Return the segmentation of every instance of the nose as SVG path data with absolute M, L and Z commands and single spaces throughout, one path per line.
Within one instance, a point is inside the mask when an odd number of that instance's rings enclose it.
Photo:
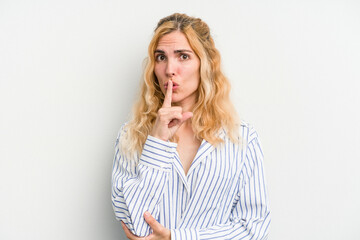
M 176 72 L 176 62 L 175 64 L 174 60 L 168 59 L 167 63 L 166 64 L 166 76 L 169 78 L 171 78 L 177 74 L 175 74 Z

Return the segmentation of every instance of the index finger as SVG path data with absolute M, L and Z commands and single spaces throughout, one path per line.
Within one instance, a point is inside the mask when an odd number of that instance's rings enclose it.
M 165 96 L 164 102 L 163 103 L 163 107 L 171 107 L 172 97 L 172 92 L 173 84 L 172 80 L 170 80 L 168 81 L 167 90 Z

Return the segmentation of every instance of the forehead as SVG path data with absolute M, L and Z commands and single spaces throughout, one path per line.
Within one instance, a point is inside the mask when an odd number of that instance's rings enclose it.
M 182 32 L 178 31 L 174 31 L 161 37 L 159 40 L 157 47 L 157 49 L 166 48 L 189 49 L 190 51 L 191 47 L 186 37 Z

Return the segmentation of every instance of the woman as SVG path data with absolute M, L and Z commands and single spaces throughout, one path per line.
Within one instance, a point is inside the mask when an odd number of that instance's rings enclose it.
M 220 55 L 215 46 L 207 25 L 200 19 L 177 13 L 160 20 L 149 46 L 147 66 L 145 70 L 140 99 L 134 108 L 132 119 L 120 129 L 116 143 L 112 179 L 112 196 L 113 206 L 117 219 L 121 220 L 125 233 L 129 239 L 164 239 L 266 239 L 270 222 L 268 203 L 263 168 L 263 155 L 256 131 L 245 123 L 238 123 L 234 108 L 229 99 L 230 84 L 220 69 Z

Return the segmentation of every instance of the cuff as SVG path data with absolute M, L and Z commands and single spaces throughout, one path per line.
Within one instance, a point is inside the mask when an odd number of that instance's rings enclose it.
M 177 144 L 172 142 L 160 140 L 160 139 L 153 137 L 149 135 L 144 145 L 142 153 L 140 159 L 139 163 L 151 167 L 166 171 L 170 171 L 171 169 L 174 154 L 176 151 Z
M 171 240 L 184 240 L 182 239 L 191 240 L 198 240 L 199 238 L 197 231 L 194 229 L 185 228 L 183 229 L 171 229 Z

